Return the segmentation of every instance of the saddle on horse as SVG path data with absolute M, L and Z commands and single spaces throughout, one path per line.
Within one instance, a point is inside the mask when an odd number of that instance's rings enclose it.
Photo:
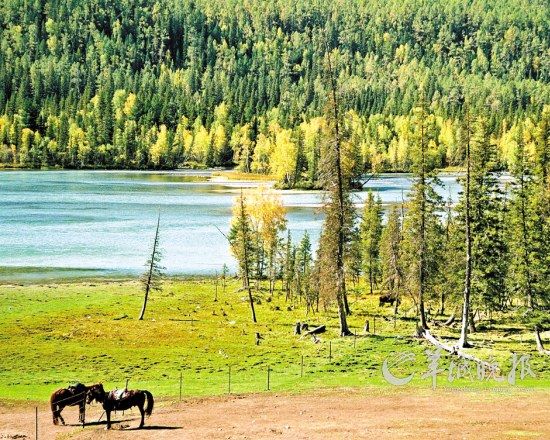
M 111 391 L 110 390 L 109 396 L 112 400 L 119 401 L 124 400 L 128 395 L 128 390 L 126 389 L 116 389 Z
M 72 393 L 75 394 L 85 391 L 86 386 L 81 383 L 77 382 L 76 383 L 72 383 L 68 385 L 67 389 Z

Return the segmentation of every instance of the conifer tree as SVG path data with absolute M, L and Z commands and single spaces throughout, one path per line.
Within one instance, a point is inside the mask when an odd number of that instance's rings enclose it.
M 434 185 L 438 184 L 438 180 L 435 174 L 435 154 L 433 118 L 427 114 L 424 102 L 414 110 L 414 124 L 412 158 L 413 162 L 413 183 L 404 222 L 404 259 L 407 267 L 406 282 L 408 290 L 413 296 L 417 305 L 420 319 L 420 326 L 424 329 L 428 328 L 425 303 L 437 279 L 441 236 L 441 227 L 437 212 L 441 203 L 441 197 L 435 192 Z
M 349 224 L 350 212 L 349 183 L 343 173 L 342 158 L 342 138 L 339 103 L 337 96 L 337 87 L 330 56 L 327 52 L 327 67 L 330 92 L 327 112 L 329 116 L 328 132 L 328 142 L 326 150 L 323 177 L 323 185 L 327 193 L 327 200 L 324 206 L 325 218 L 321 234 L 319 246 L 319 256 L 320 284 L 325 293 L 335 297 L 338 309 L 340 336 L 347 336 L 351 334 L 347 321 L 349 306 L 347 302 L 344 261 L 345 257 L 346 235 L 346 228 Z
M 382 231 L 380 242 L 380 251 L 382 282 L 382 286 L 395 301 L 394 311 L 397 315 L 399 305 L 401 292 L 403 287 L 403 272 L 401 256 L 402 248 L 401 214 L 398 206 L 394 205 L 390 211 L 387 222 Z
M 371 191 L 369 190 L 363 211 L 360 228 L 362 248 L 362 257 L 364 272 L 368 280 L 370 294 L 372 295 L 380 273 L 380 263 L 379 259 L 380 249 L 380 240 L 382 232 L 382 219 L 383 217 L 382 204 L 380 197 L 375 198 Z
M 154 240 L 150 258 L 149 259 L 146 264 L 147 270 L 143 275 L 141 279 L 144 289 L 144 299 L 138 320 L 143 320 L 147 305 L 150 291 L 160 291 L 162 288 L 161 283 L 163 267 L 160 264 L 162 256 L 159 239 L 160 221 L 160 213 L 157 222 Z
M 514 180 L 511 192 L 509 223 L 511 253 L 509 278 L 509 288 L 529 309 L 533 310 L 548 301 L 548 249 L 546 245 L 548 241 L 548 219 L 545 215 L 546 207 L 541 206 L 541 201 L 546 198 L 543 180 L 543 171 L 539 161 L 539 171 L 535 173 L 533 163 L 529 159 L 526 149 L 524 128 L 520 124 L 516 137 L 516 147 L 512 173 Z
M 252 224 L 245 197 L 242 190 L 240 196 L 236 198 L 235 204 L 233 210 L 233 217 L 228 239 L 233 254 L 237 260 L 239 265 L 239 270 L 243 284 L 243 288 L 247 290 L 253 321 L 255 324 L 257 321 L 251 284 L 251 273 L 254 262 L 255 248 L 252 238 Z

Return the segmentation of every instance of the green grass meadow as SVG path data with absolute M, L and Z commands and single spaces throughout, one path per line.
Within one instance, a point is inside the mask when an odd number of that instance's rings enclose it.
M 402 305 L 403 315 L 395 322 L 390 307 L 378 308 L 378 297 L 349 292 L 353 315 L 349 317 L 350 326 L 357 332 L 357 337 L 339 338 L 335 309 L 306 316 L 303 304 L 286 302 L 283 294 L 277 291 L 271 300 L 267 292 L 260 292 L 257 307 L 258 324 L 253 324 L 245 292 L 238 290 L 239 282 L 231 280 L 224 291 L 220 282 L 216 301 L 214 279 L 167 279 L 162 292 L 152 292 L 144 321 L 136 320 L 143 300 L 139 283 L 131 280 L 104 280 L 45 284 L 0 286 L 0 401 L 45 401 L 54 389 L 75 381 L 87 383 L 103 382 L 107 388 L 123 387 L 128 378 L 130 388 L 148 389 L 157 396 L 177 399 L 181 393 L 183 397 L 234 393 L 263 392 L 268 388 L 272 391 L 297 391 L 322 388 L 375 386 L 388 389 L 395 388 L 382 377 L 381 366 L 386 358 L 394 359 L 396 353 L 413 353 L 416 360 L 394 367 L 391 373 L 403 377 L 414 373 L 413 381 L 403 387 L 431 389 L 432 379 L 421 375 L 430 368 L 425 352 L 435 347 L 412 337 L 415 327 L 414 310 Z M 497 320 L 484 323 L 484 330 L 473 335 L 474 348 L 469 350 L 481 359 L 497 361 L 504 372 L 508 372 L 512 352 L 529 355 L 529 367 L 536 377 L 517 378 L 515 385 L 493 380 L 478 380 L 474 376 L 452 381 L 448 377 L 449 363 L 458 361 L 442 353 L 437 387 L 487 389 L 548 388 L 550 360 L 537 353 L 532 333 L 502 316 Z M 304 320 L 310 323 L 327 325 L 327 332 L 320 335 L 320 343 L 314 343 L 311 338 L 292 335 L 294 322 Z M 432 332 L 446 341 L 458 337 L 458 329 L 434 328 Z M 365 335 L 362 330 L 366 319 L 370 320 L 370 334 Z M 255 344 L 255 332 L 260 332 L 263 338 L 259 346 Z

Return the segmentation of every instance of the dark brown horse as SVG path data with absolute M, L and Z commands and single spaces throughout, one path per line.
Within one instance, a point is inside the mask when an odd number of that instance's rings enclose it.
M 65 422 L 60 412 L 67 406 L 74 406 L 78 405 L 79 409 L 79 422 L 84 424 L 85 420 L 85 414 L 86 394 L 90 388 L 80 383 L 75 384 L 75 385 L 56 390 L 51 396 L 50 403 L 53 416 L 53 421 L 54 425 L 59 425 L 59 419 L 64 426 Z
M 141 422 L 139 426 L 141 429 L 144 425 L 144 415 L 150 416 L 152 412 L 154 404 L 154 400 L 152 394 L 146 390 L 129 390 L 124 392 L 119 398 L 116 391 L 112 391 L 108 393 L 105 392 L 102 384 L 98 384 L 89 388 L 87 395 L 87 404 L 95 400 L 100 403 L 105 411 L 107 419 L 107 429 L 111 428 L 111 411 L 122 411 L 127 410 L 134 406 L 138 406 L 141 416 Z M 145 408 L 145 401 L 147 401 L 147 405 Z

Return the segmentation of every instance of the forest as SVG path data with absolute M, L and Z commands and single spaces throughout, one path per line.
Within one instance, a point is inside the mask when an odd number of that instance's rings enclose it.
M 533 157 L 537 136 L 547 136 L 550 96 L 550 4 L 544 0 L 498 0 L 490 2 L 476 0 L 384 1 L 380 0 L 286 1 L 137 0 L 4 0 L 0 6 L 0 162 L 3 167 L 48 168 L 170 169 L 181 167 L 236 167 L 241 171 L 270 175 L 283 187 L 321 188 L 322 137 L 327 125 L 327 55 L 332 58 L 353 178 L 357 182 L 365 172 L 412 171 L 414 167 L 414 109 L 422 100 L 429 123 L 433 166 L 439 168 L 463 166 L 466 155 L 463 139 L 465 114 L 482 117 L 485 142 L 493 146 L 492 169 L 513 171 L 515 144 L 524 143 L 528 158 Z
M 446 326 L 463 317 L 462 334 L 457 347 L 468 347 L 468 333 L 476 331 L 476 322 L 491 322 L 493 315 L 511 314 L 513 320 L 534 329 L 541 353 L 550 353 L 543 348 L 539 332 L 550 325 L 548 310 L 550 302 L 550 128 L 548 121 L 535 129 L 534 154 L 530 154 L 525 138 L 525 126 L 519 125 L 519 138 L 514 145 L 509 176 L 494 172 L 497 148 L 491 144 L 487 119 L 467 115 L 461 129 L 466 153 L 465 170 L 460 179 L 463 187 L 458 203 L 443 199 L 436 190 L 440 182 L 437 175 L 437 146 L 431 137 L 435 132 L 429 128 L 434 121 L 423 106 L 413 109 L 411 154 L 413 186 L 408 198 L 387 208 L 383 206 L 379 197 L 370 192 L 361 211 L 357 211 L 352 191 L 352 170 L 346 167 L 346 149 L 338 157 L 334 146 L 347 141 L 333 129 L 335 142 L 328 142 L 324 155 L 337 159 L 323 162 L 321 175 L 325 176 L 324 187 L 328 193 L 324 207 L 325 218 L 318 248 L 314 251 L 307 231 L 298 243 L 293 243 L 291 235 L 286 233 L 285 209 L 278 193 L 263 188 L 251 193 L 242 193 L 235 203 L 229 242 L 238 261 L 244 287 L 248 288 L 254 321 L 253 286 L 260 292 L 262 280 L 267 280 L 271 296 L 278 280 L 287 300 L 301 304 L 307 316 L 338 305 L 341 335 L 348 335 L 346 317 L 353 313 L 347 298 L 355 292 L 380 294 L 380 306 L 390 303 L 396 316 L 401 313 L 399 306 L 405 301 L 415 308 L 421 335 L 435 323 L 435 317 L 448 316 Z M 341 165 L 342 185 L 336 178 L 338 161 Z M 330 117 L 332 128 L 338 124 Z

